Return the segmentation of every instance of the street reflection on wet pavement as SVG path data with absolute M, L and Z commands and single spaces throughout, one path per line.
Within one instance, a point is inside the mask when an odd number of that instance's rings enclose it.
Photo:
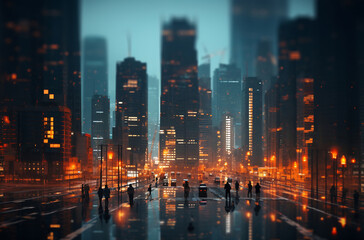
M 311 199 L 304 194 L 286 189 L 263 185 L 261 199 L 247 198 L 247 191 L 231 192 L 231 200 L 226 200 L 223 187 L 210 184 L 208 188 L 208 194 L 206 198 L 199 198 L 197 185 L 193 185 L 188 199 L 184 199 L 183 187 L 166 187 L 152 188 L 152 200 L 146 196 L 147 186 L 135 190 L 135 205 L 130 207 L 126 193 L 118 196 L 116 190 L 112 191 L 109 208 L 105 210 L 105 202 L 100 208 L 95 188 L 89 200 L 81 199 L 79 191 L 54 191 L 48 194 L 44 194 L 39 198 L 33 193 L 29 195 L 23 194 L 21 200 L 16 201 L 7 195 L 0 204 L 0 239 L 154 239 L 364 239 L 363 230 L 363 213 L 355 212 L 352 208 L 338 206 Z

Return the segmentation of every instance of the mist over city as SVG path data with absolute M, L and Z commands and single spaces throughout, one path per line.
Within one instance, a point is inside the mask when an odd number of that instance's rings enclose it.
M 364 239 L 364 0 L 56 0 L 1 0 L 0 5 L 0 239 L 280 239 Z

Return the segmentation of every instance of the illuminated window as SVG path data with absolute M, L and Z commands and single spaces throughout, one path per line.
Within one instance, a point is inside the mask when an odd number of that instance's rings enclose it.
M 48 89 L 44 89 L 44 91 L 43 91 L 45 95 L 48 94 L 49 94 L 49 90 Z
M 49 94 L 49 99 L 54 99 L 54 94 Z

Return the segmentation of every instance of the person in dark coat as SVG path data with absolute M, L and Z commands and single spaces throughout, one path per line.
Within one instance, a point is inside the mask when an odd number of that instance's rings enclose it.
M 235 183 L 236 195 L 238 195 L 238 193 L 240 185 L 238 181 L 237 179 Z
M 252 198 L 252 186 L 251 181 L 249 181 L 248 186 L 248 192 L 247 197 L 250 198 L 248 197 Z
M 127 194 L 128 192 L 130 206 L 133 206 L 134 190 L 133 186 L 131 185 L 133 184 L 129 184 L 129 186 L 127 190 Z
M 149 196 L 150 199 L 152 199 L 152 185 L 150 184 L 148 188 Z
M 260 197 L 260 189 L 261 187 L 259 183 L 257 183 L 255 187 L 256 191 L 256 198 L 259 199 Z
M 108 185 L 105 185 L 104 191 L 105 203 L 105 209 L 108 209 L 108 205 L 110 196 L 110 188 L 109 190 Z
M 225 191 L 225 197 L 227 201 L 229 196 L 229 203 L 231 200 L 231 193 L 230 195 L 231 186 L 230 185 L 227 181 L 224 187 Z
M 97 193 L 98 193 L 99 201 L 99 205 L 102 206 L 103 191 L 102 187 L 100 186 Z

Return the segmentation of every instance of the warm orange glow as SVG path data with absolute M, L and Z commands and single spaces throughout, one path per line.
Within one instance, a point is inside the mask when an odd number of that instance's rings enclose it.
M 249 150 L 247 153 L 247 154 L 249 157 L 251 153 L 250 152 Z
M 225 162 L 224 165 L 227 166 L 227 162 Z
M 163 155 L 167 155 L 168 153 L 168 149 L 164 149 L 163 151 Z
M 271 214 L 270 217 L 272 222 L 275 222 L 276 221 L 276 217 L 275 214 Z
M 265 163 L 267 160 L 267 158 L 265 156 L 264 159 Z
M 60 144 L 50 144 L 50 148 L 60 148 Z
M 343 155 L 341 158 L 341 163 L 342 165 L 346 165 L 346 157 Z
M 303 162 L 306 162 L 307 160 L 307 156 L 303 156 Z
M 114 153 L 110 152 L 108 154 L 108 159 L 112 160 L 111 159 L 113 158 L 113 154 Z
M 54 94 L 49 94 L 49 99 L 54 99 Z
M 354 157 L 351 161 L 352 163 L 356 163 L 356 159 Z
M 297 168 L 297 162 L 294 162 L 294 168 Z
M 271 157 L 271 161 L 275 161 L 276 157 L 274 155 L 272 156 Z
M 75 170 L 76 167 L 75 164 L 72 164 L 71 167 L 72 170 Z
M 251 217 L 251 213 L 249 212 L 246 213 L 247 218 L 250 218 Z
M 338 154 L 336 150 L 332 150 L 331 153 L 332 153 L 332 157 L 333 159 L 337 159 L 337 154 Z
M 340 218 L 339 222 L 343 228 L 345 227 L 346 223 L 346 219 L 347 218 L 344 217 Z
M 17 74 L 16 73 L 12 73 L 11 75 L 11 79 L 14 80 L 17 78 Z
M 49 94 L 49 90 L 48 89 L 44 89 L 43 93 L 46 95 Z
M 8 116 L 4 116 L 3 119 L 5 123 L 6 124 L 10 124 L 10 120 Z
M 332 233 L 331 231 L 332 235 L 336 235 L 337 234 L 337 230 L 336 227 L 333 227 L 332 229 Z

